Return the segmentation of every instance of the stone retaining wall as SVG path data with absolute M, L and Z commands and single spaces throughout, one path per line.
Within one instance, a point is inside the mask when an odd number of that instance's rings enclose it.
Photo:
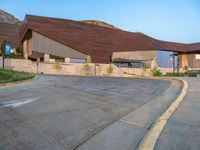
M 99 64 L 89 63 L 89 69 L 88 71 L 84 71 L 84 64 L 80 63 L 53 63 L 41 62 L 37 64 L 37 63 L 38 62 L 29 60 L 21 59 L 5 59 L 5 67 L 11 69 L 19 71 L 22 71 L 34 73 L 54 74 L 63 75 L 90 75 L 95 76 L 93 75 L 100 76 L 117 76 L 121 77 L 128 76 L 140 75 L 145 76 L 152 76 L 151 70 L 150 69 L 136 68 L 128 68 L 124 67 L 120 68 L 114 65 L 111 65 L 113 69 L 113 70 L 112 74 L 108 74 L 108 69 L 110 65 L 111 64 Z M 173 72 L 173 68 L 160 68 L 161 72 L 164 74 L 167 72 Z M 2 57 L 0 57 L 0 67 L 2 67 Z
M 113 65 L 112 66 L 113 70 L 112 74 L 108 74 L 107 69 L 109 68 L 110 64 L 96 64 L 90 63 L 89 66 L 89 70 L 87 71 L 84 70 L 84 64 L 74 63 L 51 63 L 41 62 L 37 64 L 37 63 L 38 62 L 29 60 L 21 59 L 5 59 L 5 67 L 11 69 L 19 71 L 22 71 L 34 73 L 54 74 L 65 75 L 89 75 L 106 76 L 110 76 L 108 75 L 115 76 L 123 76 L 123 71 L 120 70 L 117 66 Z M 2 68 L 2 58 L 0 58 L 0 65 Z

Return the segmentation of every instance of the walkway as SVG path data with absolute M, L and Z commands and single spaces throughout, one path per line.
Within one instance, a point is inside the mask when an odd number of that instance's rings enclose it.
M 189 89 L 187 94 L 182 103 L 177 110 L 172 116 L 165 127 L 158 140 L 155 147 L 155 150 L 199 150 L 200 148 L 200 77 L 196 77 L 198 78 L 182 78 L 187 81 L 189 85 Z

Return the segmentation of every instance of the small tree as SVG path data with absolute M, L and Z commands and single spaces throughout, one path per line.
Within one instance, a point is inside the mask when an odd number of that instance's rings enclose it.
M 23 49 L 21 47 L 17 47 L 16 50 L 16 55 L 22 56 L 23 54 Z
M 107 69 L 107 73 L 109 74 L 112 74 L 113 70 L 113 67 L 111 63 Z
M 161 76 L 162 74 L 160 70 L 158 69 L 156 68 L 158 67 L 154 67 L 152 71 L 151 69 L 152 73 L 152 75 L 155 76 Z
M 145 72 L 146 74 L 147 68 L 148 68 L 146 64 L 144 64 L 143 69 L 143 71 L 141 75 L 144 76 Z
M 188 66 L 184 66 L 184 70 L 187 71 L 188 71 Z
M 61 64 L 60 66 L 60 61 L 57 60 L 54 64 L 53 68 L 54 66 L 54 68 L 57 72 L 58 73 L 62 68 Z
M 89 73 L 90 67 L 88 63 L 84 63 L 83 66 L 83 70 L 85 74 L 85 75 Z

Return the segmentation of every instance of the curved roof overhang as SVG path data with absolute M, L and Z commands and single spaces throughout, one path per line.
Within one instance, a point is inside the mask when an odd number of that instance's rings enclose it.
M 172 51 L 182 53 L 200 53 L 200 43 L 185 44 L 172 42 L 161 41 L 148 36 L 141 33 L 137 33 L 129 32 L 121 30 L 108 28 L 84 23 L 76 21 L 61 19 L 44 17 L 27 15 L 25 18 L 19 33 L 21 42 L 26 37 L 26 33 L 30 30 L 37 32 L 54 40 L 74 49 L 91 56 L 93 62 L 102 63 L 108 63 L 113 52 L 138 51 L 150 51 L 154 50 Z

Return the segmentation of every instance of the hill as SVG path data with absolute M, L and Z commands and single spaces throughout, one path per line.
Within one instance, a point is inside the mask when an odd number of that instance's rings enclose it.
M 21 21 L 12 15 L 2 10 L 0 10 L 0 22 L 14 24 L 20 24 L 21 22 Z
M 0 10 L 0 22 L 14 24 L 21 24 L 21 21 L 18 19 L 13 15 L 2 10 Z M 81 20 L 83 21 L 79 21 L 84 23 L 91 24 L 101 26 L 109 28 L 118 29 L 120 29 L 116 27 L 103 21 L 91 20 Z
M 79 22 L 84 22 L 84 23 L 96 25 L 106 27 L 116 29 L 120 29 L 116 27 L 103 21 L 91 20 L 83 20 Z

